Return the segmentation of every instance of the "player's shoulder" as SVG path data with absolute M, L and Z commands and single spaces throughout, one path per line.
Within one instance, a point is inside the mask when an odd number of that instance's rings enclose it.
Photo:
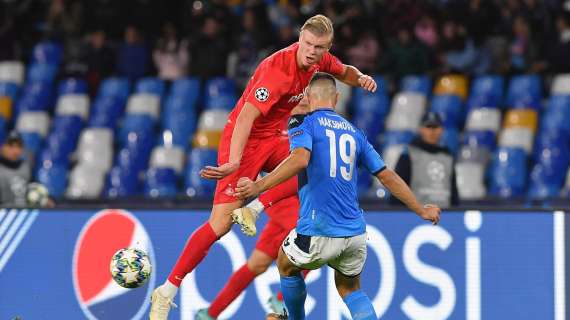
M 272 54 L 261 61 L 260 68 L 270 71 L 273 75 L 279 75 L 285 78 L 289 74 L 291 69 L 296 66 L 295 51 L 297 45 L 296 43 L 277 51 Z
M 288 123 L 288 129 L 290 130 L 299 127 L 305 122 L 309 115 L 310 114 L 295 114 L 290 117 Z

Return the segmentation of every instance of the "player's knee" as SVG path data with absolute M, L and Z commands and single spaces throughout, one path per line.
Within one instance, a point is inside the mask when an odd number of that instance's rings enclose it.
M 247 265 L 251 272 L 257 276 L 265 272 L 268 268 L 270 264 L 269 264 L 262 262 L 248 260 Z

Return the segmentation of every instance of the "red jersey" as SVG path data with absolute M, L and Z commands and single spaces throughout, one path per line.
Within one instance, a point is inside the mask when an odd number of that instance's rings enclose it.
M 344 70 L 344 66 L 338 58 L 328 52 L 324 54 L 320 62 L 311 66 L 307 71 L 297 67 L 296 55 L 299 45 L 296 43 L 273 54 L 262 61 L 255 71 L 237 104 L 229 116 L 226 130 L 233 129 L 235 122 L 245 103 L 248 102 L 255 106 L 263 114 L 254 121 L 250 134 L 251 138 L 261 138 L 273 135 L 286 129 L 286 125 L 291 111 L 301 100 L 305 89 L 314 73 L 320 71 L 340 76 Z

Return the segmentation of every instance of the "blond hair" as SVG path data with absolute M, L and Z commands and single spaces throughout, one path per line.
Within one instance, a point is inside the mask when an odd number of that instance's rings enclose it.
M 331 40 L 334 35 L 334 30 L 333 25 L 330 19 L 322 14 L 318 14 L 308 19 L 301 28 L 301 31 L 307 30 L 314 34 L 314 35 L 319 36 L 331 35 Z

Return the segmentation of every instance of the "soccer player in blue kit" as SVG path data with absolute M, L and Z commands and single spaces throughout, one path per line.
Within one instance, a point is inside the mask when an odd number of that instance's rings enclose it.
M 357 200 L 357 171 L 359 166 L 363 166 L 379 180 L 395 196 L 422 218 L 435 224 L 439 222 L 441 210 L 436 206 L 427 204 L 422 206 L 402 179 L 393 171 L 387 168 L 382 159 L 367 140 L 364 133 L 334 111 L 338 96 L 334 78 L 326 73 L 318 72 L 312 77 L 307 90 L 307 97 L 311 113 L 304 115 L 294 115 L 289 122 L 290 155 L 268 175 L 254 182 L 248 178 L 241 178 L 236 190 L 238 196 L 242 198 L 254 196 L 298 174 L 299 194 L 301 205 L 298 223 L 283 242 L 277 261 L 284 300 L 290 319 L 305 319 L 304 306 L 307 292 L 301 270 L 319 268 L 325 264 L 335 269 L 335 283 L 339 293 L 355 320 L 377 319 L 370 299 L 360 288 L 360 274 L 363 268 L 367 252 L 366 224 Z M 286 319 L 286 316 L 275 316 L 276 319 Z

